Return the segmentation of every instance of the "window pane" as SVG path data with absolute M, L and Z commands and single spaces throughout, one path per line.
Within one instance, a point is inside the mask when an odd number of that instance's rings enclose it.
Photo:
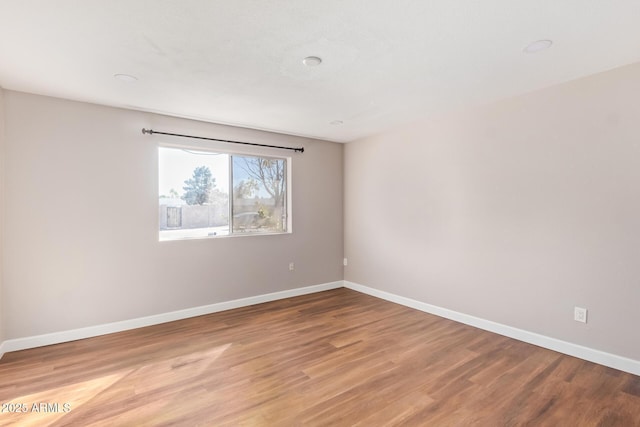
M 233 155 L 232 159 L 233 177 L 233 233 L 260 233 L 287 232 L 286 159 Z
M 229 156 L 226 154 L 161 147 L 159 151 L 159 240 L 169 240 L 224 235 L 229 235 Z

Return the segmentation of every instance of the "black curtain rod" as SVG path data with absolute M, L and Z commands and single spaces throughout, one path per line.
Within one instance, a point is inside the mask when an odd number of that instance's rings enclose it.
M 151 135 L 156 134 L 188 138 L 206 140 L 245 145 L 264 147 L 282 149 L 287 150 L 291 150 L 297 152 L 304 153 L 304 147 L 291 147 L 270 145 L 264 144 L 245 142 L 231 140 L 227 140 L 212 138 L 188 135 L 155 131 L 151 129 L 147 129 L 143 128 L 142 133 Z

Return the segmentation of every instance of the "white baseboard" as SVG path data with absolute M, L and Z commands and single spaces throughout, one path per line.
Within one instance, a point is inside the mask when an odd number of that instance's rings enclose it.
M 640 376 L 640 361 L 627 358 L 542 335 L 491 321 L 469 315 L 379 290 L 344 280 L 344 287 L 363 293 L 425 312 L 462 323 L 545 348 L 585 360 Z
M 293 297 L 344 287 L 392 302 L 502 335 L 585 360 L 640 376 L 640 361 L 627 358 L 553 338 L 429 304 L 365 286 L 347 281 L 339 281 L 272 293 L 202 306 L 144 317 L 60 332 L 8 340 L 0 343 L 0 359 L 4 353 L 88 338 L 203 315 Z
M 4 353 L 66 342 L 108 334 L 198 316 L 287 298 L 319 292 L 343 287 L 342 281 L 328 283 L 266 294 L 218 303 L 149 316 L 77 329 L 15 339 L 10 339 L 0 343 L 0 359 Z

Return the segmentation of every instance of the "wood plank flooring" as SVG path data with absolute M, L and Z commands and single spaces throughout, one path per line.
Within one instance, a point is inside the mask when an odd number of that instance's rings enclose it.
M 27 413 L 0 413 L 0 425 L 33 426 L 163 426 L 167 425 L 352 426 L 424 425 L 429 426 L 640 426 L 640 377 L 597 365 L 348 290 L 338 289 L 105 336 L 6 354 L 0 362 L 0 401 L 5 409 L 27 409 Z

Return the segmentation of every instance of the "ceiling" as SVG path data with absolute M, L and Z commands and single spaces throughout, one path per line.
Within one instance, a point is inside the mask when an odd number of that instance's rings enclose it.
M 0 0 L 0 86 L 8 89 L 329 140 L 347 142 L 423 117 L 509 97 L 616 67 L 640 61 L 640 0 L 548 0 L 530 1 L 500 0 L 241 0 Z M 542 39 L 554 40 L 550 49 L 534 54 L 522 53 L 528 43 Z M 303 65 L 306 56 L 322 57 L 322 63 L 314 68 Z M 113 78 L 118 72 L 138 77 L 136 82 L 129 83 Z

